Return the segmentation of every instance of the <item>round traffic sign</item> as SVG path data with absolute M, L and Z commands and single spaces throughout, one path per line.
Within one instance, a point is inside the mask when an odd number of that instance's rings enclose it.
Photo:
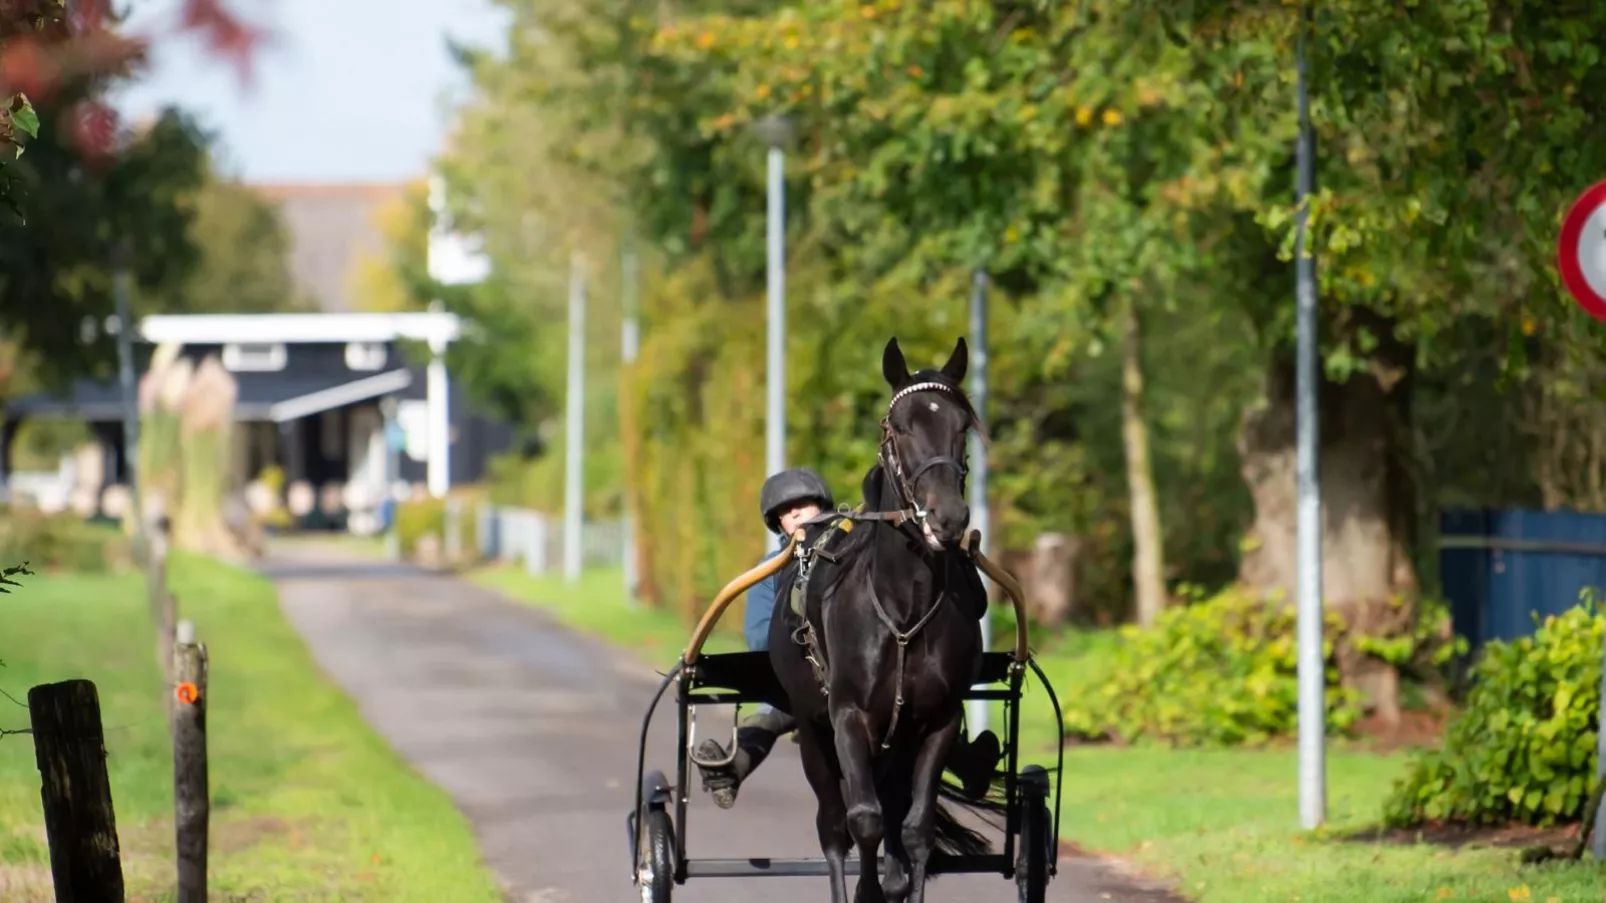
M 1568 211 L 1564 219 L 1558 243 L 1558 264 L 1565 287 L 1584 310 L 1597 319 L 1606 322 L 1606 179 L 1588 188 Z

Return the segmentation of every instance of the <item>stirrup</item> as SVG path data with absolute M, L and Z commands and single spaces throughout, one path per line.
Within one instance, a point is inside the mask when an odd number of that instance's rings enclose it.
M 720 748 L 718 742 L 711 739 L 705 740 L 703 744 L 695 744 L 695 715 L 693 715 L 690 727 L 690 735 L 687 740 L 688 748 L 688 758 L 701 769 L 706 770 L 727 768 L 733 763 L 738 749 L 738 740 L 740 724 L 739 720 L 733 718 L 730 745 L 727 752 L 722 749 L 719 757 L 703 757 L 709 754 L 700 752 L 704 746 L 711 746 L 716 749 Z

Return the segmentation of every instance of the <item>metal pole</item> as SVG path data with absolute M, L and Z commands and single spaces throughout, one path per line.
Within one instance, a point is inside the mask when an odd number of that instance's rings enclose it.
M 988 277 L 985 269 L 979 268 L 973 272 L 969 309 L 969 359 L 970 395 L 972 406 L 979 420 L 984 423 L 988 389 L 987 374 L 987 293 Z M 968 438 L 971 473 L 969 508 L 971 526 L 980 532 L 982 541 L 980 552 L 987 553 L 991 538 L 988 495 L 988 459 L 980 435 L 973 431 Z M 968 702 L 967 722 L 972 739 L 988 728 L 990 702 L 977 699 Z M 992 637 L 990 610 L 981 622 L 983 649 L 990 649 Z
M 114 303 L 118 326 L 117 342 L 119 362 L 119 380 L 122 394 L 123 410 L 125 478 L 129 491 L 130 512 L 134 520 L 134 543 L 143 556 L 145 528 L 140 488 L 136 477 L 140 428 L 132 343 L 135 329 L 129 301 L 128 246 L 126 240 L 118 242 L 114 250 Z
M 393 396 L 386 396 L 380 403 L 384 432 L 385 462 L 381 498 L 382 509 L 386 512 L 384 547 L 386 559 L 393 562 L 401 560 L 401 552 L 397 513 L 400 503 L 396 496 L 395 484 L 399 480 L 400 468 L 401 438 L 398 434 L 397 412 L 399 401 Z
M 1298 705 L 1301 826 L 1311 831 L 1325 822 L 1325 670 L 1323 657 L 1322 534 L 1318 454 L 1317 388 L 1318 366 L 1317 305 L 1313 258 L 1307 254 L 1310 200 L 1313 180 L 1313 138 L 1310 124 L 1305 40 L 1310 16 L 1307 6 L 1297 45 L 1297 92 L 1298 98 L 1296 280 L 1297 344 L 1297 418 L 1296 437 L 1298 640 Z
M 638 264 L 632 235 L 627 237 L 621 263 L 622 276 L 621 297 L 624 316 L 622 322 L 621 353 L 623 365 L 628 369 L 635 363 L 639 350 Z M 626 491 L 624 507 L 622 547 L 624 578 L 627 603 L 632 607 L 636 606 L 639 581 L 636 556 L 635 528 L 635 514 L 631 502 L 631 492 Z
M 585 313 L 584 258 L 578 251 L 571 254 L 571 276 L 569 296 L 569 312 L 566 442 L 565 467 L 563 567 L 565 583 L 573 584 L 579 579 L 582 566 L 584 418 L 584 353 Z
M 1606 805 L 1601 805 L 1596 811 L 1592 837 L 1592 851 L 1597 862 L 1606 861 Z M 1606 780 L 1606 730 L 1597 730 L 1597 781 Z M 1598 724 L 1606 724 L 1606 668 L 1603 668 L 1602 677 L 1601 715 L 1603 719 Z M 1606 662 L 1606 643 L 1603 643 L 1603 662 Z
M 768 149 L 767 230 L 767 394 L 766 477 L 785 469 L 785 351 L 784 150 L 773 143 Z M 774 548 L 780 548 L 781 538 L 777 533 L 769 536 Z

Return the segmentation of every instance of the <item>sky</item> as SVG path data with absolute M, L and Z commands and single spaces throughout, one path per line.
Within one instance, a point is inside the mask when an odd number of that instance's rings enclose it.
M 143 79 L 118 93 L 114 102 L 123 115 L 135 120 L 171 104 L 186 108 L 217 135 L 222 168 L 251 182 L 393 182 L 423 176 L 450 127 L 449 105 L 466 94 L 467 78 L 448 53 L 445 40 L 500 50 L 506 15 L 487 0 L 231 0 L 231 8 L 274 33 L 272 43 L 259 49 L 250 86 L 241 83 L 231 62 L 208 56 L 196 40 L 167 36 L 159 41 Z M 174 19 L 178 0 L 135 0 L 128 28 L 148 31 Z

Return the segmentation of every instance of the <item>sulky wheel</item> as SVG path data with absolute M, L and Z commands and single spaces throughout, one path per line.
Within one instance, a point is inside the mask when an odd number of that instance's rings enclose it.
M 641 828 L 640 841 L 636 857 L 638 886 L 640 890 L 642 903 L 670 903 L 674 879 L 673 832 L 671 818 L 663 808 L 647 807 Z
M 1053 834 L 1052 822 L 1047 804 L 1049 786 L 1047 773 L 1041 766 L 1030 765 L 1022 770 L 1017 791 L 1020 816 L 1020 831 L 1016 867 L 1016 877 L 1019 903 L 1045 903 L 1050 867 L 1057 841 Z

